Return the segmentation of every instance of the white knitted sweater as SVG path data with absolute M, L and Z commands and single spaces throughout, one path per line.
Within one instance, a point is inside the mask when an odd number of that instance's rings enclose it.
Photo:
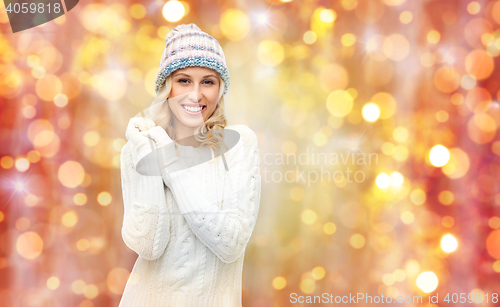
M 245 248 L 253 231 L 258 214 L 261 190 L 260 162 L 256 134 L 246 125 L 230 125 L 225 128 L 237 131 L 241 135 L 238 143 L 225 154 L 228 172 L 220 156 L 207 162 L 171 174 L 172 190 L 165 185 L 161 176 L 145 176 L 138 173 L 132 161 L 132 144 L 128 141 L 121 151 L 121 175 L 124 204 L 124 216 L 122 234 L 125 244 L 139 255 L 126 285 L 119 307 L 230 307 L 241 306 L 242 271 Z M 179 146 L 181 159 L 195 159 L 205 147 Z

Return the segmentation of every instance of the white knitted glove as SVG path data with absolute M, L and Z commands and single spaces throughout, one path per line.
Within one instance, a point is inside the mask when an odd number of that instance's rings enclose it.
M 133 117 L 129 122 L 126 133 L 126 137 L 131 143 L 133 147 L 132 158 L 134 166 L 140 174 L 148 176 L 159 176 L 167 172 L 167 167 L 178 160 L 173 142 L 163 128 L 155 125 L 154 121 L 141 117 Z

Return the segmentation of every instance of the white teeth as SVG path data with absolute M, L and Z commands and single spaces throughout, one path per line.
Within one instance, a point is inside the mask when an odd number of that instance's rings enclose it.
M 188 111 L 193 112 L 198 112 L 202 110 L 204 108 L 202 107 L 191 107 L 183 105 L 181 106 Z

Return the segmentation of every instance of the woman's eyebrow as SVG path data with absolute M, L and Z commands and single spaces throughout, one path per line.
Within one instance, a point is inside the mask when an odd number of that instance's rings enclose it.
M 184 75 L 188 77 L 192 77 L 190 75 L 183 73 L 176 73 L 178 74 L 174 74 L 174 76 L 180 75 Z M 208 75 L 203 76 L 203 78 L 210 77 L 215 77 L 216 79 L 216 76 L 212 74 Z

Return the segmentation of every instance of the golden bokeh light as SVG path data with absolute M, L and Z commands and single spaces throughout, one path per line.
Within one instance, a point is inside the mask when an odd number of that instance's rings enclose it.
M 349 241 L 351 246 L 356 249 L 360 249 L 364 247 L 366 241 L 364 236 L 360 234 L 353 234 L 350 238 L 350 240 Z
M 165 19 L 170 22 L 176 22 L 183 18 L 186 12 L 186 11 L 183 4 L 179 1 L 174 0 L 170 0 L 165 3 L 162 9 L 162 14 Z
M 26 259 L 34 259 L 38 257 L 42 253 L 43 247 L 43 241 L 39 234 L 35 232 L 29 231 L 30 232 L 25 232 L 20 235 L 19 236 L 16 241 L 16 250 L 19 254 L 21 256 Z
M 285 288 L 286 284 L 286 279 L 284 277 L 280 276 L 273 278 L 272 284 L 273 288 L 277 290 L 281 290 L 281 289 Z
M 439 144 L 432 147 L 432 148 L 429 153 L 429 159 L 431 164 L 436 167 L 441 167 L 447 164 L 450 159 L 450 153 L 448 149 L 444 146 Z
M 440 245 L 442 249 L 445 253 L 450 253 L 455 252 L 458 246 L 458 242 L 456 238 L 452 235 L 451 234 L 447 234 L 443 236 L 441 240 Z
M 335 90 L 328 95 L 326 104 L 327 108 L 331 115 L 338 117 L 343 117 L 347 115 L 352 110 L 353 106 L 353 100 L 350 94 L 343 90 Z
M 106 191 L 105 191 L 98 193 L 97 199 L 98 203 L 102 206 L 107 206 L 111 203 L 112 199 L 112 197 L 110 193 Z
M 419 274 L 416 280 L 416 284 L 418 288 L 420 288 L 423 292 L 428 293 L 430 293 L 436 289 L 439 283 L 438 278 L 434 272 L 430 271 L 426 271 Z
M 75 161 L 66 161 L 59 167 L 58 174 L 58 178 L 62 185 L 66 186 L 64 187 L 75 188 L 83 182 L 85 172 L 81 164 Z

